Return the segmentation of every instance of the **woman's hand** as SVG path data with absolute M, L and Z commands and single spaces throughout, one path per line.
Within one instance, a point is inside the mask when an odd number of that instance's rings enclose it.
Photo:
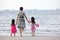
M 17 25 L 18 20 L 18 16 L 17 15 L 16 24 Z
M 16 24 L 17 26 L 17 22 L 16 20 Z
M 30 22 L 32 21 L 28 20 L 27 19 L 28 23 L 32 23 Z

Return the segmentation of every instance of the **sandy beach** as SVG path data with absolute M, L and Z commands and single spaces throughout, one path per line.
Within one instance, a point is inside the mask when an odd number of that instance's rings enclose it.
M 0 36 L 0 40 L 60 40 L 60 36 L 37 36 L 33 37 L 29 36 L 25 36 L 21 37 L 17 36 L 13 37 L 9 36 Z
M 30 35 L 25 34 L 21 37 L 18 35 L 14 36 L 6 35 L 0 35 L 0 40 L 60 40 L 60 34 L 58 33 L 53 34 L 51 33 L 46 33 L 42 34 L 37 34 L 35 35 L 37 36 L 33 37 Z

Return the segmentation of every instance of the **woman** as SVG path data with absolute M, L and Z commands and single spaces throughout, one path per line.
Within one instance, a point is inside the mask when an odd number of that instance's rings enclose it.
M 25 25 L 25 19 L 24 19 L 25 17 L 27 21 L 28 20 L 24 12 L 23 11 L 23 7 L 20 7 L 20 12 L 18 14 L 16 22 L 17 24 L 18 29 L 19 27 L 20 36 L 22 36 L 22 32 L 24 31 Z

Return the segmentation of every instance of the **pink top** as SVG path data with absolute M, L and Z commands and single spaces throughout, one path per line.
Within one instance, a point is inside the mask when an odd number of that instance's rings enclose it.
M 17 29 L 16 31 L 16 26 L 15 25 L 11 25 L 11 33 L 16 33 Z

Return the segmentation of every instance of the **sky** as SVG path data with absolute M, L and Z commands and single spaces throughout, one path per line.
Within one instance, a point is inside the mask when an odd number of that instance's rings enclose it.
M 60 8 L 60 0 L 0 0 L 0 10 L 8 9 L 13 10 L 18 10 L 20 6 L 21 7 L 22 6 L 25 10 L 30 9 L 53 9 Z

